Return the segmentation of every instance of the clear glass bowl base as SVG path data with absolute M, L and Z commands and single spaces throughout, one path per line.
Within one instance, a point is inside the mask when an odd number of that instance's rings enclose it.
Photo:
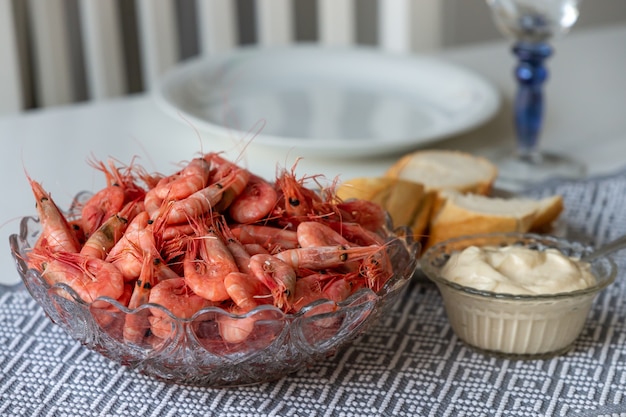
M 582 179 L 587 173 L 586 166 L 582 163 L 563 155 L 547 152 L 539 152 L 528 155 L 523 155 L 510 150 L 503 150 L 496 153 L 489 158 L 498 166 L 498 178 L 495 185 L 499 189 L 515 192 L 522 191 L 536 185 L 552 179 Z

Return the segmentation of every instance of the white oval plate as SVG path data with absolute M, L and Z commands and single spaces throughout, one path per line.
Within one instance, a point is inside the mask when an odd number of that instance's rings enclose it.
M 430 57 L 386 53 L 367 47 L 345 48 L 299 45 L 273 48 L 245 47 L 230 53 L 210 58 L 196 58 L 183 62 L 162 78 L 156 92 L 158 103 L 177 119 L 212 134 L 237 140 L 253 139 L 254 143 L 310 155 L 341 157 L 359 157 L 403 152 L 419 146 L 478 126 L 493 116 L 500 104 L 499 94 L 489 82 L 468 70 Z

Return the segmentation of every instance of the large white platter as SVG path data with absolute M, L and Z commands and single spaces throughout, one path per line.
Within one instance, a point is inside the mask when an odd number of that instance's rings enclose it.
M 247 47 L 228 54 L 185 61 L 164 76 L 156 90 L 157 100 L 172 116 L 205 132 L 223 137 L 244 141 L 252 139 L 255 144 L 290 150 L 297 154 L 347 158 L 399 153 L 474 128 L 493 116 L 500 104 L 499 94 L 492 84 L 467 69 L 426 56 L 390 54 L 366 47 L 348 48 L 333 48 L 310 45 L 270 48 Z

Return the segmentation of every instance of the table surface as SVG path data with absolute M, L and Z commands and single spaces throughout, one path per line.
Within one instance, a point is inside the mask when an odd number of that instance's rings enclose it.
M 208 137 L 191 126 L 164 114 L 150 95 L 143 94 L 113 100 L 55 108 L 0 118 L 0 138 L 4 148 L 0 156 L 0 166 L 4 174 L 0 178 L 0 185 L 6 194 L 0 209 L 0 239 L 7 242 L 9 234 L 17 232 L 20 216 L 34 213 L 34 203 L 26 178 L 26 174 L 42 182 L 61 206 L 67 206 L 77 191 L 94 189 L 103 184 L 99 175 L 86 168 L 88 159 L 113 157 L 126 163 L 136 156 L 145 168 L 163 171 L 182 160 L 187 160 L 200 151 L 225 150 L 230 157 L 241 156 L 241 163 L 261 175 L 272 179 L 278 167 L 291 167 L 298 155 L 265 149 L 252 141 L 241 154 L 241 142 Z M 626 145 L 626 78 L 623 74 L 626 68 L 626 24 L 597 29 L 578 30 L 555 42 L 555 55 L 547 62 L 552 75 L 546 86 L 546 115 L 542 141 L 544 148 L 557 150 L 583 161 L 587 166 L 590 177 L 616 172 L 625 165 Z M 513 57 L 510 53 L 510 45 L 502 41 L 443 51 L 435 55 L 471 69 L 491 80 L 502 94 L 502 107 L 493 119 L 476 129 L 432 144 L 432 148 L 457 149 L 488 155 L 495 147 L 514 142 L 511 122 L 511 103 L 515 87 L 512 79 Z M 304 157 L 297 165 L 298 174 L 322 174 L 329 178 L 382 174 L 400 155 L 377 158 L 340 160 Z M 0 283 L 12 284 L 20 281 L 7 250 L 0 252 Z

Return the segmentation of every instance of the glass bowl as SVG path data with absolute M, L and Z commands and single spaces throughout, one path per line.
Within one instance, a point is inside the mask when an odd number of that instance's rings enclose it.
M 414 273 L 418 263 L 416 255 L 419 245 L 411 240 L 405 228 L 387 232 L 386 248 L 394 268 L 394 274 L 380 291 L 375 292 L 368 288 L 358 290 L 343 302 L 337 303 L 327 300 L 318 300 L 304 307 L 297 314 L 287 314 L 271 305 L 257 307 L 246 314 L 236 315 L 216 307 L 204 308 L 188 319 L 179 318 L 163 306 L 147 304 L 135 309 L 129 309 L 109 297 L 100 297 L 92 303 L 85 302 L 69 286 L 62 284 L 49 285 L 36 270 L 28 268 L 26 260 L 41 230 L 39 221 L 33 217 L 24 217 L 21 222 L 19 234 L 10 235 L 10 247 L 23 283 L 51 320 L 85 346 L 120 364 L 133 368 L 144 374 L 169 382 L 213 387 L 246 385 L 274 380 L 301 369 L 314 362 L 331 356 L 363 332 L 390 309 L 400 297 Z M 130 338 L 124 334 L 126 322 L 145 323 L 147 330 L 151 318 L 157 316 L 169 318 L 169 332 L 158 338 L 148 332 Z M 224 331 L 235 332 L 228 342 L 221 336 Z M 247 335 L 237 342 L 233 342 L 242 331 Z
M 438 287 L 444 302 L 444 306 L 454 332 L 465 343 L 479 351 L 511 359 L 532 359 L 547 358 L 563 354 L 570 350 L 583 328 L 596 295 L 615 280 L 617 269 L 616 265 L 609 257 L 601 257 L 591 261 L 591 271 L 597 281 L 594 286 L 569 292 L 534 295 L 518 295 L 485 291 L 460 285 L 442 277 L 442 269 L 453 254 L 470 246 L 521 246 L 540 251 L 553 247 L 569 257 L 579 258 L 592 251 L 592 247 L 562 238 L 542 235 L 513 233 L 497 233 L 461 237 L 442 242 L 429 248 L 420 259 L 421 269 Z

